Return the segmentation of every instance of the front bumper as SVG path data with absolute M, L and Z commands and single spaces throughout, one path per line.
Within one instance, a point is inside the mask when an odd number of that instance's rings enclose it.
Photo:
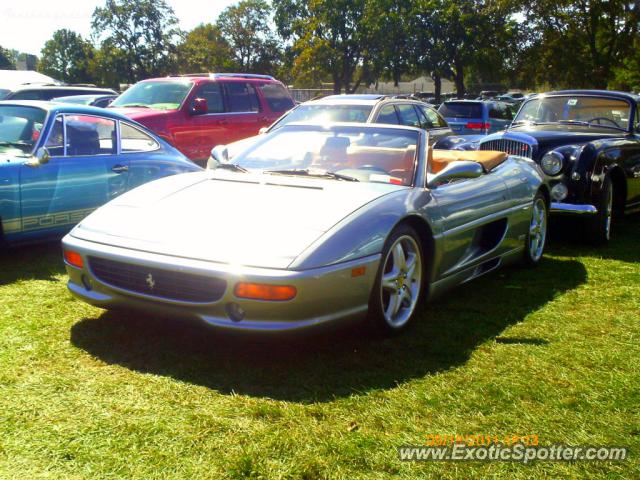
M 80 269 L 67 263 L 66 268 L 69 276 L 68 287 L 73 295 L 90 304 L 107 309 L 128 308 L 151 312 L 166 316 L 197 319 L 214 326 L 228 329 L 254 331 L 287 331 L 304 329 L 347 318 L 358 319 L 366 315 L 370 293 L 374 282 L 381 256 L 375 255 L 326 267 L 302 271 L 268 269 L 229 265 L 132 250 L 86 241 L 67 235 L 63 240 L 63 248 L 77 252 L 83 257 L 84 267 Z M 106 283 L 97 278 L 91 268 L 89 256 L 129 263 L 133 265 L 222 278 L 226 281 L 226 288 L 222 297 L 212 303 L 193 303 L 168 299 L 123 289 Z M 297 294 L 294 299 L 285 302 L 253 300 L 238 298 L 234 295 L 234 287 L 239 281 L 296 286 Z M 230 304 L 236 304 L 245 312 L 244 318 L 239 321 L 233 320 L 229 314 Z M 365 274 L 353 276 L 353 270 L 359 267 L 365 267 Z
M 595 215 L 599 212 L 595 206 L 587 204 L 573 204 L 558 202 L 552 202 L 550 210 L 551 214 L 562 215 L 589 216 Z

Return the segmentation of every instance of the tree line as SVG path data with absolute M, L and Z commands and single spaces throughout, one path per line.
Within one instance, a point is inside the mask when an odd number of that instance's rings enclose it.
M 243 0 L 227 8 L 211 23 L 204 23 L 188 32 L 180 31 L 174 12 L 165 0 L 106 0 L 104 5 L 95 9 L 92 17 L 90 39 L 66 29 L 57 30 L 43 48 L 38 63 L 38 70 L 68 83 L 92 83 L 116 87 L 150 77 L 184 73 L 236 71 L 271 74 L 296 87 L 316 88 L 329 83 L 335 92 L 354 92 L 360 87 L 384 80 L 396 83 L 415 75 L 429 75 L 434 81 L 437 96 L 443 79 L 454 81 L 458 95 L 482 86 L 499 85 L 532 90 L 554 88 L 611 88 L 640 91 L 640 0 L 336 0 Z M 11 53 L 0 47 L 0 68 L 11 68 Z

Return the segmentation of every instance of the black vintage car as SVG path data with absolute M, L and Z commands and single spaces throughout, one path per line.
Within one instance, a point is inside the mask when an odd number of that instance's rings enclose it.
M 640 209 L 640 127 L 639 96 L 621 92 L 590 90 L 566 90 L 537 95 L 524 102 L 510 126 L 506 130 L 481 138 L 478 148 L 485 150 L 498 150 L 531 158 L 539 164 L 551 182 L 551 214 L 583 216 L 589 239 L 595 243 L 604 244 L 610 239 L 612 217 Z

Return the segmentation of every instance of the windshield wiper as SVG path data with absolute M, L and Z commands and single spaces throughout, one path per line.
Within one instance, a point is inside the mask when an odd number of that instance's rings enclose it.
M 560 120 L 556 122 L 560 124 L 574 125 L 578 125 L 592 127 L 599 127 L 610 128 L 625 131 L 625 129 L 621 127 L 617 126 L 600 124 L 600 123 L 597 124 L 586 121 L 572 120 Z
M 319 169 L 282 169 L 280 170 L 266 170 L 262 172 L 264 173 L 278 175 L 296 175 L 328 178 L 345 181 L 357 182 L 359 181 L 357 178 L 335 172 Z
M 556 122 L 560 124 L 579 125 L 587 126 L 591 126 L 593 125 L 589 122 L 576 120 L 559 120 Z
M 152 108 L 147 105 L 135 103 L 131 103 L 129 104 L 115 105 L 111 105 L 109 106 L 116 107 L 121 107 L 125 108 L 129 107 L 134 108 Z
M 221 163 L 217 165 L 216 169 L 225 169 L 237 172 L 244 173 L 248 173 L 248 170 L 241 166 L 236 164 L 230 163 Z

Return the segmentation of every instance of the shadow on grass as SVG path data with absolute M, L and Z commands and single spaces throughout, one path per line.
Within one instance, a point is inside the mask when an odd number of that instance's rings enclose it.
M 610 244 L 604 247 L 590 245 L 581 221 L 573 218 L 555 218 L 551 226 L 551 241 L 546 253 L 565 256 L 577 256 L 615 260 L 632 263 L 640 262 L 640 248 L 638 248 L 638 240 L 640 236 L 640 214 L 634 214 L 618 219 L 614 219 Z
M 20 280 L 55 280 L 55 276 L 63 274 L 65 270 L 62 258 L 62 253 L 59 241 L 55 242 L 19 247 L 15 247 L 4 249 L 0 248 L 0 285 L 8 284 Z
M 72 327 L 71 340 L 74 345 L 107 363 L 120 365 L 136 371 L 166 376 L 226 393 L 235 393 L 304 403 L 328 400 L 377 389 L 388 389 L 407 381 L 464 364 L 478 345 L 501 334 L 506 327 L 519 322 L 557 296 L 586 282 L 586 270 L 580 262 L 569 260 L 545 259 L 535 271 L 507 269 L 457 289 L 424 308 L 416 326 L 405 334 L 389 339 L 373 339 L 360 328 L 343 329 L 329 333 L 280 337 L 238 335 L 215 331 L 201 325 L 122 312 L 106 312 L 97 318 L 83 319 Z M 545 348 L 546 339 L 528 338 L 502 342 L 523 344 L 530 348 Z

